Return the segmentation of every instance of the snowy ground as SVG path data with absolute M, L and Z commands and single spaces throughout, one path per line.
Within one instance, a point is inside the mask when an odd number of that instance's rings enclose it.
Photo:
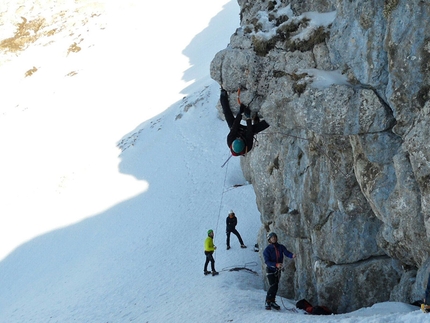
M 224 168 L 220 167 L 229 156 L 225 141 L 228 126 L 219 119 L 215 107 L 220 87 L 208 78 L 210 59 L 225 46 L 238 24 L 238 7 L 236 1 L 198 1 L 150 3 L 129 0 L 120 2 L 75 1 L 73 9 L 64 1 L 57 1 L 48 13 L 44 1 L 35 1 L 33 7 L 23 6 L 16 12 L 28 19 L 42 15 L 67 18 L 68 28 L 49 38 L 41 38 L 22 52 L 0 56 L 0 85 L 2 92 L 0 111 L 0 142 L 3 152 L 0 164 L 0 240 L 0 322 L 280 322 L 340 322 L 344 323 L 399 322 L 428 322 L 429 317 L 410 305 L 398 303 L 383 303 L 348 314 L 319 317 L 289 312 L 296 301 L 277 298 L 283 308 L 280 312 L 264 310 L 264 294 L 260 258 L 252 249 L 260 224 L 253 189 L 242 177 L 238 158 L 232 158 Z M 215 230 L 216 266 L 220 276 L 203 276 L 203 243 L 209 228 Z M 230 208 L 235 210 L 239 222 L 238 229 L 249 249 L 240 249 L 236 237 L 232 235 L 232 250 L 225 250 L 225 219 Z M 1 19 L 17 10 L 20 3 L 9 1 Z M 15 27 L 4 24 L 0 33 L 2 39 Z M 79 52 L 66 53 L 74 41 L 82 48 Z M 237 266 L 256 271 L 228 271 Z M 34 66 L 37 72 L 25 76 Z M 119 142 L 122 154 L 116 147 Z

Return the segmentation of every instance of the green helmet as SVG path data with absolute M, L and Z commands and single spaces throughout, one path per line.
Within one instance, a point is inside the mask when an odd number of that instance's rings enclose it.
M 208 235 L 212 234 L 213 232 L 212 228 L 211 230 L 210 228 L 207 232 Z

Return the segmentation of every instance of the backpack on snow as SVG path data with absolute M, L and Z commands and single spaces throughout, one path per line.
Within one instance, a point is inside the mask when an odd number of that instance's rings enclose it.
M 300 309 L 305 310 L 308 314 L 319 315 L 329 315 L 333 314 L 333 312 L 325 306 L 312 306 L 307 300 L 303 299 L 301 300 L 300 300 L 296 303 L 296 307 Z

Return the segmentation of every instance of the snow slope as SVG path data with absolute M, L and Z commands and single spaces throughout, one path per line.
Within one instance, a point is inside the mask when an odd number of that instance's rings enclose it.
M 242 176 L 238 158 L 232 158 L 225 167 L 220 167 L 229 156 L 225 140 L 227 125 L 219 119 L 216 108 L 220 87 L 208 78 L 209 63 L 216 51 L 225 47 L 238 22 L 238 5 L 232 0 L 219 11 L 225 1 L 215 1 L 210 4 L 194 1 L 141 4 L 137 0 L 104 7 L 94 1 L 79 1 L 82 11 L 92 13 L 95 5 L 99 13 L 96 26 L 85 34 L 86 47 L 75 56 L 61 57 L 58 45 L 63 41 L 70 45 L 69 33 L 58 34 L 50 47 L 47 43 L 34 44 L 17 57 L 4 55 L 0 65 L 0 85 L 4 92 L 0 118 L 0 142 L 4 152 L 0 167 L 2 201 L 1 205 L 0 322 L 277 322 L 281 321 L 363 323 L 378 322 L 427 322 L 429 318 L 413 306 L 399 303 L 384 303 L 348 314 L 318 317 L 289 312 L 285 308 L 294 308 L 295 301 L 278 298 L 282 311 L 264 311 L 263 279 L 259 255 L 252 250 L 260 225 L 253 188 Z M 144 36 L 171 40 L 170 86 L 160 86 L 159 74 L 168 72 L 144 66 L 147 47 L 123 47 Z M 203 244 L 208 229 L 215 230 L 216 266 L 220 276 L 203 276 Z M 234 235 L 231 250 L 225 250 L 225 219 L 230 208 L 234 210 L 238 218 L 238 229 L 249 249 L 241 249 Z M 170 20 L 170 29 L 160 31 L 161 19 L 176 18 L 179 11 L 182 19 Z M 23 77 L 35 61 L 39 70 L 30 77 Z M 66 10 L 69 3 L 56 1 L 56 10 Z M 190 13 L 201 5 L 199 18 Z M 190 64 L 180 64 L 184 53 Z M 113 53 L 107 49 L 122 41 Z M 195 24 L 181 26 L 189 18 Z M 154 66 L 156 55 L 148 60 Z M 170 34 L 180 31 L 180 38 Z M 72 70 L 78 74 L 65 77 Z M 235 272 L 231 268 L 248 268 Z

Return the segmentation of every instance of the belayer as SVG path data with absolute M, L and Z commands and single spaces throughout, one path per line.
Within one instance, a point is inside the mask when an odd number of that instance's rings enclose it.
M 425 296 L 422 304 L 421 305 L 421 310 L 425 313 L 429 313 L 430 311 L 430 273 L 429 273 L 426 290 L 425 291 Z
M 254 135 L 268 128 L 269 124 L 265 121 L 260 121 L 257 115 L 257 113 L 252 120 L 250 108 L 239 101 L 240 107 L 239 113 L 234 117 L 230 107 L 227 91 L 221 87 L 220 101 L 226 121 L 230 129 L 230 131 L 227 137 L 227 144 L 229 147 L 233 156 L 241 156 L 246 154 L 252 149 L 253 143 Z M 246 126 L 241 124 L 242 115 L 245 114 L 246 122 Z
M 280 311 L 280 306 L 276 302 L 276 298 L 277 292 L 282 270 L 283 264 L 284 255 L 292 259 L 296 258 L 296 255 L 288 250 L 284 245 L 278 243 L 277 234 L 273 232 L 271 232 L 267 235 L 268 245 L 263 252 L 264 259 L 266 266 L 266 274 L 268 282 L 269 287 L 267 293 L 266 298 L 265 309 L 270 310 L 273 308 Z

